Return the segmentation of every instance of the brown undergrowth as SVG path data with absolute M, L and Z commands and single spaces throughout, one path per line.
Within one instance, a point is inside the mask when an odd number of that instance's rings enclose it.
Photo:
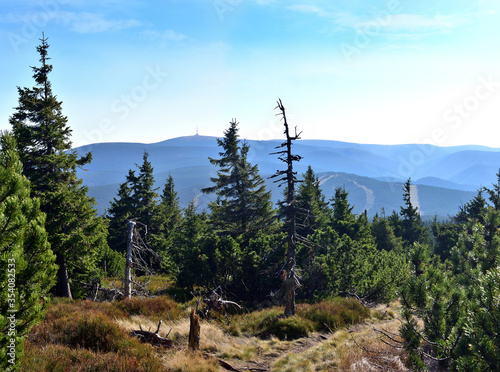
M 336 299 L 315 304 L 305 304 L 297 306 L 297 316 L 282 319 L 283 308 L 277 307 L 214 321 L 201 321 L 200 354 L 186 351 L 189 328 L 188 309 L 179 305 L 169 297 L 161 296 L 155 298 L 135 299 L 118 302 L 99 303 L 88 301 L 71 301 L 58 299 L 49 306 L 45 320 L 33 328 L 25 342 L 25 351 L 22 361 L 21 371 L 174 371 L 179 372 L 210 371 L 223 371 L 224 360 L 236 370 L 285 371 L 404 371 L 405 356 L 400 350 L 392 348 L 380 341 L 381 334 L 372 329 L 377 327 L 393 333 L 398 333 L 399 322 L 393 318 L 397 315 L 397 306 L 385 307 L 369 311 L 354 300 Z M 156 330 L 159 319 L 164 320 L 159 335 L 164 336 L 170 331 L 169 337 L 174 343 L 174 349 L 162 349 L 141 343 L 130 335 L 131 331 L 139 328 Z

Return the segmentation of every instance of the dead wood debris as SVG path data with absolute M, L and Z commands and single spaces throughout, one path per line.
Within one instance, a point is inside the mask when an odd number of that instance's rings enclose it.
M 237 303 L 233 301 L 229 301 L 224 299 L 222 295 L 217 291 L 221 292 L 221 288 L 220 286 L 213 290 L 212 290 L 209 297 L 204 299 L 203 301 L 207 306 L 201 311 L 201 315 L 205 318 L 209 318 L 210 312 L 216 313 L 225 312 L 229 306 L 234 306 L 241 310 L 241 306 Z
M 151 332 L 150 328 L 148 331 L 143 330 L 140 324 L 139 325 L 140 330 L 133 330 L 131 333 L 132 336 L 139 338 L 141 342 L 148 343 L 152 345 L 157 346 L 168 348 L 173 348 L 173 340 L 168 339 L 169 333 L 170 335 L 171 329 L 165 337 L 160 337 L 159 332 L 162 322 L 160 318 L 156 332 Z

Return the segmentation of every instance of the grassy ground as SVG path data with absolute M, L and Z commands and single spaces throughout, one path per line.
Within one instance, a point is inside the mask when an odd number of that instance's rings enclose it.
M 389 334 L 397 334 L 400 323 L 397 319 L 398 305 L 382 306 L 376 309 L 366 309 L 353 300 L 336 299 L 315 304 L 297 305 L 297 316 L 282 319 L 283 308 L 276 307 L 229 317 L 220 317 L 216 320 L 202 320 L 201 325 L 200 353 L 187 352 L 190 305 L 176 303 L 169 295 L 159 297 L 100 303 L 88 301 L 71 301 L 56 299 L 49 307 L 45 320 L 33 328 L 25 342 L 21 371 L 204 371 L 224 371 L 220 361 L 228 362 L 236 371 L 406 371 L 404 365 L 405 357 L 401 350 L 389 346 L 382 341 L 380 329 Z M 129 333 L 140 328 L 155 330 L 161 318 L 163 322 L 159 335 L 164 336 L 170 331 L 169 337 L 175 345 L 173 349 L 162 349 L 141 343 Z

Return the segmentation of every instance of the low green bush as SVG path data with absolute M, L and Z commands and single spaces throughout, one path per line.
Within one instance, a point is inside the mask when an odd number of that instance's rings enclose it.
M 244 334 L 252 336 L 266 337 L 273 335 L 281 339 L 294 339 L 307 336 L 312 331 L 320 331 L 325 332 L 332 331 L 341 327 L 361 322 L 370 316 L 370 309 L 363 307 L 356 299 L 336 298 L 313 304 L 301 304 L 296 306 L 296 315 L 288 318 L 283 317 L 283 308 L 279 307 L 275 307 L 258 311 L 249 314 L 234 316 L 225 329 L 230 333 L 237 336 Z
M 304 304 L 297 307 L 297 314 L 314 323 L 314 329 L 318 331 L 332 331 L 341 327 L 361 322 L 362 321 L 370 316 L 370 309 L 363 307 L 356 299 L 342 298 L 334 298 L 334 299 L 312 304 Z
M 299 316 L 288 317 L 288 318 L 283 317 L 283 309 L 278 307 L 258 311 L 248 314 L 235 316 L 228 325 L 227 330 L 234 335 L 244 334 L 266 338 L 274 335 L 280 339 L 293 339 L 305 337 L 313 330 L 313 323 L 310 321 Z

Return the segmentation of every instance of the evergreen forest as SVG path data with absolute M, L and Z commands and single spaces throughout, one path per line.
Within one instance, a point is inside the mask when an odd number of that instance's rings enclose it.
M 206 210 L 199 210 L 194 199 L 186 209 L 180 208 L 174 178 L 170 175 L 162 188 L 155 188 L 154 167 L 147 152 L 130 167 L 104 215 L 97 215 L 95 200 L 87 195 L 88 189 L 77 176 L 77 170 L 92 162 L 92 153 L 79 157 L 72 148 L 70 121 L 63 113 L 63 105 L 52 88 L 48 38 L 43 37 L 37 49 L 40 63 L 33 68 L 33 87 L 18 87 L 18 105 L 8 119 L 11 129 L 0 134 L 0 250 L 2 295 L 0 299 L 0 367 L 5 370 L 30 370 L 36 343 L 51 338 L 43 333 L 42 319 L 55 319 L 56 310 L 70 314 L 69 305 L 78 303 L 86 317 L 73 314 L 57 327 L 78 333 L 80 342 L 74 341 L 80 359 L 92 360 L 83 350 L 109 350 L 119 356 L 123 349 L 103 343 L 95 348 L 88 346 L 97 341 L 89 337 L 95 316 L 111 338 L 130 337 L 108 319 L 126 314 L 132 320 L 132 303 L 143 310 L 168 299 L 169 310 L 160 310 L 175 319 L 174 311 L 196 306 L 196 299 L 216 291 L 245 310 L 212 315 L 230 334 L 234 319 L 249 323 L 256 311 L 275 311 L 266 320 L 278 339 L 297 339 L 298 319 L 309 313 L 305 334 L 316 331 L 313 314 L 332 313 L 346 301 L 365 312 L 397 301 L 399 322 L 396 332 L 381 331 L 392 348 L 402 350 L 404 370 L 500 371 L 500 170 L 497 183 L 480 189 L 472 200 L 457 206 L 457 213 L 446 220 L 423 221 L 411 197 L 412 179 L 408 179 L 401 190 L 401 208 L 388 213 L 383 210 L 370 219 L 366 213 L 354 214 L 347 190 L 339 186 L 331 199 L 325 199 L 318 177 L 310 166 L 303 175 L 293 171 L 295 162 L 307 163 L 307 158 L 293 152 L 293 143 L 300 140 L 300 133 L 290 134 L 285 109 L 280 100 L 276 109 L 284 124 L 284 143 L 269 157 L 279 157 L 284 163 L 273 179 L 284 190 L 279 203 L 274 204 L 256 165 L 248 161 L 249 145 L 239 134 L 241 124 L 233 118 L 218 140 L 219 156 L 209 159 L 215 170 L 210 186 L 198 192 L 216 196 Z M 153 351 L 130 343 L 128 349 L 136 349 L 116 370 L 164 370 Z M 126 228 L 132 220 L 138 249 L 132 259 L 133 299 L 121 298 L 131 231 Z M 169 284 L 156 291 L 146 290 L 147 282 L 161 277 Z M 100 291 L 115 294 L 115 299 L 97 304 Z M 324 332 L 332 332 L 341 326 L 331 323 Z M 88 370 L 57 367 L 53 370 Z M 57 345 L 70 345 L 66 337 Z M 346 320 L 346 327 L 358 321 Z M 322 328 L 327 321 L 316 321 Z M 15 358 L 10 352 L 15 344 Z M 139 305 L 141 299 L 150 305 Z

